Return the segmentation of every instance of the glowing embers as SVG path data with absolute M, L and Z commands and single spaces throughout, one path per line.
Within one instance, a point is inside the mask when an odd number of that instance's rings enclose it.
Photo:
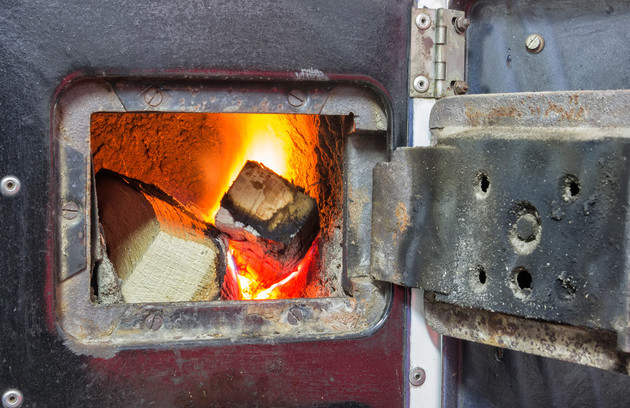
M 259 263 L 248 263 L 246 259 L 238 249 L 238 242 L 230 240 L 228 255 L 227 270 L 222 291 L 222 299 L 231 300 L 252 300 L 298 298 L 307 296 L 306 292 L 309 282 L 317 272 L 317 260 L 319 256 L 319 237 L 318 237 L 297 267 L 279 280 L 275 274 L 266 273 L 269 269 L 261 268 Z

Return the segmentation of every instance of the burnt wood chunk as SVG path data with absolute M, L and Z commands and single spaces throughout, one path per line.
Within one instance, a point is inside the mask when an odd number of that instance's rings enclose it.
M 308 250 L 319 231 L 319 219 L 317 202 L 282 177 L 258 162 L 248 161 L 222 199 L 220 208 L 215 216 L 215 224 L 218 229 L 228 235 L 231 240 L 236 241 L 240 252 L 253 263 L 264 263 L 263 268 L 275 273 L 277 279 L 281 279 L 292 271 L 297 266 Z
M 219 298 L 223 275 L 221 271 L 221 248 L 210 234 L 212 226 L 196 218 L 174 199 L 155 187 L 110 172 L 102 171 L 96 175 L 96 184 L 99 214 L 107 246 L 107 253 L 117 275 L 122 280 L 121 291 L 125 302 L 132 303 L 155 302 L 173 302 L 214 300 Z

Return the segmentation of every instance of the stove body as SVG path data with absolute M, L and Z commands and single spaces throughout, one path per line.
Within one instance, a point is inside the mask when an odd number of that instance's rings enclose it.
M 0 200 L 0 270 L 3 294 L 0 298 L 0 390 L 19 389 L 27 406 L 282 406 L 335 407 L 391 406 L 423 404 L 412 386 L 409 331 L 413 308 L 411 290 L 385 284 L 385 306 L 365 329 L 348 335 L 331 332 L 309 336 L 276 335 L 273 330 L 257 338 L 261 320 L 251 322 L 238 334 L 256 334 L 247 340 L 208 341 L 150 329 L 126 343 L 125 336 L 156 306 L 128 307 L 128 324 L 111 331 L 123 341 L 116 348 L 85 348 L 78 336 L 86 326 L 99 326 L 107 316 L 86 313 L 84 302 L 64 302 L 60 313 L 60 282 L 70 282 L 61 293 L 73 299 L 78 289 L 58 269 L 59 226 L 63 217 L 59 185 L 70 191 L 75 177 L 59 167 L 58 146 L 74 137 L 55 134 L 60 96 L 82 80 L 113 84 L 117 81 L 143 83 L 138 106 L 119 92 L 112 103 L 127 103 L 131 111 L 145 110 L 144 87 L 168 88 L 172 84 L 219 84 L 225 92 L 233 86 L 266 89 L 277 98 L 289 98 L 291 90 L 338 86 L 367 91 L 385 113 L 387 134 L 381 153 L 387 158 L 397 147 L 406 146 L 419 136 L 416 127 L 428 127 L 428 115 L 423 119 L 409 97 L 408 61 L 412 10 L 410 2 L 355 1 L 341 5 L 335 2 L 195 2 L 49 2 L 7 3 L 0 31 L 1 102 L 0 177 L 10 173 L 19 179 L 19 193 Z M 595 89 L 624 89 L 630 87 L 623 65 L 615 64 L 608 69 L 580 63 L 581 50 L 593 61 L 601 55 L 612 59 L 625 43 L 616 24 L 629 14 L 623 1 L 577 6 L 572 2 L 479 2 L 453 2 L 449 7 L 465 11 L 473 23 L 467 34 L 467 79 L 470 93 Z M 443 377 L 439 379 L 443 406 L 547 405 L 553 402 L 626 406 L 627 376 L 445 337 L 443 348 Z M 524 56 L 519 37 L 536 29 L 548 40 L 544 62 Z M 175 314 L 193 313 L 200 325 L 215 326 L 211 315 L 192 307 L 187 311 L 176 307 L 161 316 L 167 320 Z M 257 314 L 250 307 L 221 310 L 226 316 Z M 340 99 L 332 111 L 346 116 L 352 103 Z M 292 302 L 269 307 L 280 321 Z M 591 391 L 569 394 L 576 384 L 588 384 Z M 546 387 L 546 378 L 563 378 L 557 386 Z M 78 251 L 78 264 L 85 255 L 75 243 L 65 247 Z M 594 35 L 586 49 L 579 41 Z M 77 110 L 85 116 L 100 109 Z M 84 106 L 99 100 L 88 95 Z M 607 27 L 593 33 L 586 27 Z M 576 15 L 566 18 L 564 14 L 569 8 Z

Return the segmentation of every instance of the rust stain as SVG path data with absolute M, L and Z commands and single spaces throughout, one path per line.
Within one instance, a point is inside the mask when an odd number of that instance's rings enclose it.
M 395 215 L 398 221 L 398 228 L 401 233 L 406 231 L 408 227 L 409 223 L 409 215 L 408 217 L 406 206 L 401 202 L 399 202 L 395 210 Z
M 467 118 L 472 126 L 487 125 L 495 125 L 501 123 L 503 118 L 521 118 L 524 114 L 514 105 L 508 105 L 491 109 L 488 113 L 481 112 L 470 106 L 466 106 L 465 114 Z
M 568 121 L 576 121 L 583 120 L 585 116 L 586 111 L 583 107 L 567 109 L 554 103 L 548 102 L 548 107 L 544 113 L 544 117 L 549 117 L 550 114 L 555 114 L 559 117 L 557 118 Z M 578 95 L 573 95 L 570 99 L 570 101 L 577 101 Z

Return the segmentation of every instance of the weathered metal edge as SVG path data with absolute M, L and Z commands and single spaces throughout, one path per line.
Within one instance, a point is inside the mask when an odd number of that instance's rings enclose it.
M 425 300 L 427 321 L 433 329 L 445 335 L 495 346 L 576 363 L 626 374 L 630 373 L 630 354 L 617 351 L 617 337 L 615 332 L 591 330 L 583 328 L 527 319 L 510 315 L 469 308 L 464 308 L 434 301 L 432 294 L 426 293 Z

